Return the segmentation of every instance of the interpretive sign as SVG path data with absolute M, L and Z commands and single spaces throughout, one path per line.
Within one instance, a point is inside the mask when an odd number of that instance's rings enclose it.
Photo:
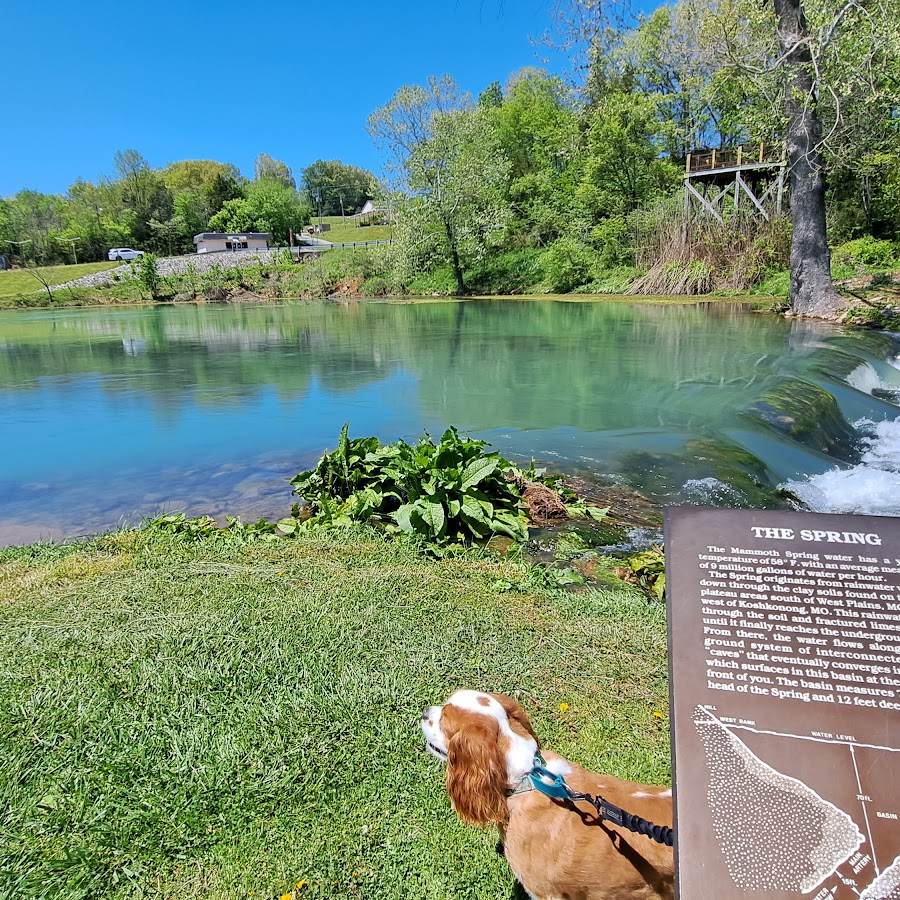
M 679 900 L 716 900 L 807 897 L 820 900 L 900 900 L 900 519 L 785 512 L 684 508 L 669 508 L 665 514 L 673 750 L 675 778 L 677 878 Z

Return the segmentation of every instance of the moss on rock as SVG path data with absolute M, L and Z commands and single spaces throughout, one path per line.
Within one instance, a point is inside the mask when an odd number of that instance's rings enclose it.
M 799 379 L 782 379 L 769 388 L 751 407 L 744 411 L 745 416 L 769 429 L 776 431 L 809 448 L 847 462 L 857 462 L 859 458 L 856 432 L 844 418 L 833 395 L 823 388 Z
M 688 441 L 681 453 L 636 451 L 625 454 L 623 458 L 626 476 L 637 489 L 662 500 L 684 496 L 686 486 L 693 487 L 697 493 L 697 501 L 719 506 L 766 508 L 785 508 L 785 502 L 773 484 L 765 465 L 758 457 L 729 441 L 713 438 L 703 438 Z

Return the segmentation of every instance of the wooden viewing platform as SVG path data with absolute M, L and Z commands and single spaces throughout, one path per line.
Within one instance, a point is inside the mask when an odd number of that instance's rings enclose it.
M 779 215 L 782 211 L 787 165 L 783 147 L 772 148 L 760 143 L 755 145 L 742 145 L 732 148 L 693 151 L 687 155 L 683 179 L 684 191 L 684 207 L 687 217 L 710 216 L 723 224 L 726 203 L 736 212 L 743 208 L 751 214 L 770 220 L 772 213 Z

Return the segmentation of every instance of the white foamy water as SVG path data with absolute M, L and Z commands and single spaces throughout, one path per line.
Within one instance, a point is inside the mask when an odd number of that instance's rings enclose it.
M 690 479 L 683 484 L 682 493 L 686 501 L 700 505 L 737 505 L 742 498 L 739 492 L 729 485 L 713 477 L 707 477 L 700 479 Z
M 892 380 L 885 380 L 870 363 L 866 362 L 861 364 L 848 375 L 846 379 L 849 384 L 858 390 L 871 396 L 876 395 L 895 403 L 900 399 L 900 387 Z M 887 360 L 894 369 L 900 369 L 900 357 Z
M 864 419 L 853 424 L 861 432 L 866 449 L 859 464 L 844 469 L 836 468 L 800 481 L 789 481 L 779 486 L 797 495 L 813 512 L 845 513 L 900 516 L 900 419 L 875 423 Z
M 884 389 L 888 387 L 872 365 L 868 363 L 863 363 L 849 373 L 846 380 L 854 388 L 870 395 L 877 389 Z

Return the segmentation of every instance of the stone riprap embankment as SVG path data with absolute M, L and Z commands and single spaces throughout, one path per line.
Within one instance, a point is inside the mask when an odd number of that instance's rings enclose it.
M 189 265 L 193 264 L 194 270 L 198 275 L 216 268 L 229 269 L 236 266 L 243 267 L 275 263 L 278 250 L 259 250 L 202 254 L 158 259 L 157 270 L 162 277 L 187 274 Z M 115 268 L 87 275 L 53 287 L 54 290 L 70 287 L 99 287 L 132 277 L 132 264 L 128 263 Z

